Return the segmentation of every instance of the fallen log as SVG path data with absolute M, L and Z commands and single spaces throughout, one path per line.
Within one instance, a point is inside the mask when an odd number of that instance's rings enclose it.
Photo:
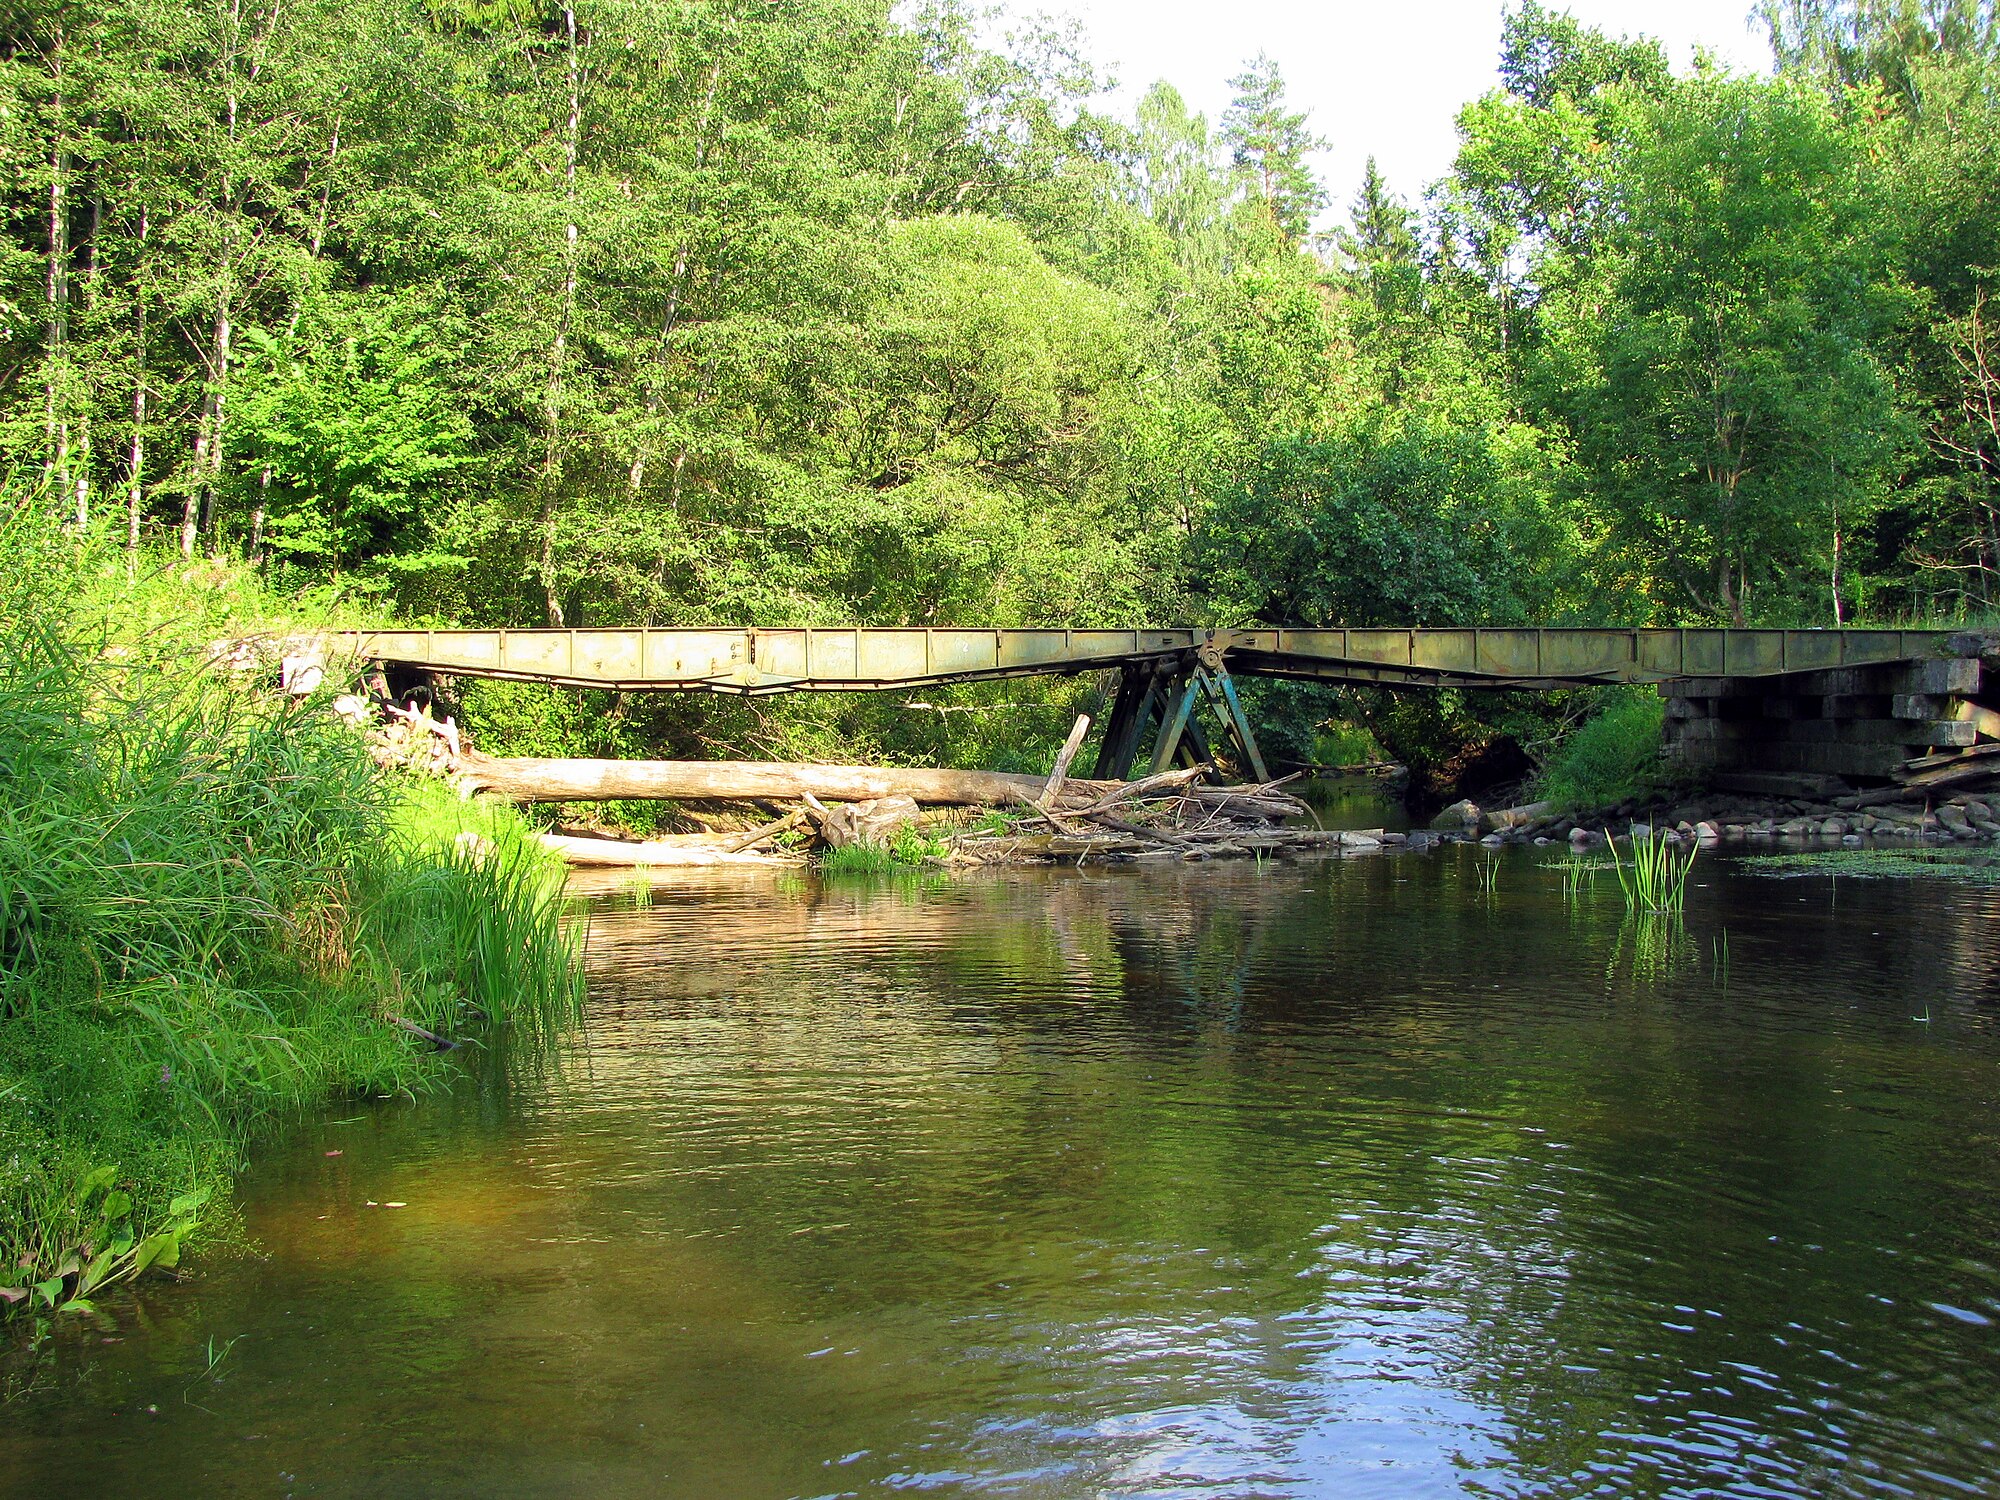
M 1035 805 L 1046 814 L 1054 807 L 1064 788 L 1069 768 L 1091 725 L 1090 715 L 1079 715 L 1058 755 L 1053 768 L 1042 791 L 1035 800 Z
M 1130 782 L 1118 783 L 1075 783 L 1099 787 L 1110 786 L 1112 790 L 1095 802 L 1072 810 L 1073 815 L 1080 817 L 1107 810 L 1119 804 L 1186 787 L 1213 768 L 1205 764 L 1195 767 L 1156 774 Z
M 733 851 L 710 843 L 685 843 L 660 840 L 637 842 L 543 834 L 540 842 L 572 865 L 603 867 L 634 867 L 746 865 L 763 866 L 786 863 L 776 856 Z
M 467 752 L 459 758 L 457 782 L 463 793 L 488 792 L 521 802 L 638 800 L 737 801 L 769 798 L 797 802 L 810 795 L 823 801 L 858 802 L 903 795 L 922 805 L 1002 806 L 1033 803 L 1047 785 L 1044 777 L 968 770 L 717 761 L 710 762 L 505 758 Z M 1121 784 L 1070 778 L 1065 789 L 1067 795 L 1099 797 Z
M 807 809 L 800 808 L 766 824 L 729 839 L 720 846 L 724 852 L 742 852 L 801 826 L 808 820 Z

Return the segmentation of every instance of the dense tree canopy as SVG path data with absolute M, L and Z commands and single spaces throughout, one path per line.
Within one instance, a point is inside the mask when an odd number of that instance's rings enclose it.
M 1674 74 L 1656 43 L 1607 36 L 1531 0 L 1508 17 L 1495 91 L 1464 109 L 1457 167 L 1436 185 L 1317 181 L 1312 127 L 1268 57 L 1245 63 L 1227 116 L 1211 125 L 1164 82 L 1123 122 L 1101 112 L 1098 80 L 1070 34 L 1026 25 L 992 45 L 951 0 L 912 12 L 877 0 L 21 0 L 0 28 L 0 143 L 9 203 L 0 259 L 0 444 L 61 514 L 186 551 L 240 550 L 282 576 L 341 576 L 408 614 L 466 621 L 1309 622 L 1373 619 L 1854 621 L 1983 608 L 2000 582 L 2000 390 L 1991 284 L 2000 249 L 2000 41 L 1989 2 L 1773 0 L 1774 75 Z

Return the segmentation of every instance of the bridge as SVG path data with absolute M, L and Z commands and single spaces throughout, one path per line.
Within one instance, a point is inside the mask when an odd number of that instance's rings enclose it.
M 1784 630 L 1695 628 L 991 629 L 815 627 L 811 628 L 455 629 L 345 633 L 338 642 L 359 658 L 434 674 L 538 681 L 583 688 L 740 694 L 905 689 L 1027 676 L 1116 671 L 1117 681 L 1096 762 L 1097 777 L 1127 776 L 1150 730 L 1152 769 L 1207 759 L 1211 750 L 1194 710 L 1207 703 L 1247 772 L 1266 779 L 1265 761 L 1233 685 L 1236 675 L 1407 689 L 1547 689 L 1616 683 L 1658 684 L 1669 699 L 1668 748 L 1691 765 L 1726 772 L 1767 770 L 1881 778 L 1910 757 L 1972 745 L 1979 736 L 1981 654 L 1989 640 L 1936 630 Z

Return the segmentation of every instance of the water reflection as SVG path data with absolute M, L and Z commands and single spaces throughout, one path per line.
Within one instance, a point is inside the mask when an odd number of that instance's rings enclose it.
M 1639 932 L 1612 890 L 1565 903 L 1559 875 L 1516 857 L 1482 897 L 1470 854 L 1280 866 L 874 883 L 713 877 L 605 888 L 594 898 L 588 1023 L 536 1068 L 489 1060 L 452 1099 L 336 1113 L 255 1175 L 247 1201 L 263 1256 L 145 1299 L 146 1340 L 66 1348 L 62 1376 L 1 1441 L 0 1492 L 157 1492 L 164 1473 L 193 1493 L 769 1496 L 870 1493 L 1357 1495 L 1947 1494 L 2000 1488 L 2000 1294 L 1993 893 L 1976 889 L 1747 879 L 1705 866 L 1681 928 Z M 197 1358 L 208 1335 L 241 1339 L 214 1377 Z

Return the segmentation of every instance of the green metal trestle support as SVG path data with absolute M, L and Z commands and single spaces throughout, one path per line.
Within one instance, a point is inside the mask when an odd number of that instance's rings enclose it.
M 1100 780 L 1129 778 L 1149 728 L 1153 733 L 1150 771 L 1155 774 L 1178 764 L 1189 766 L 1213 762 L 1213 751 L 1196 711 L 1205 702 L 1214 712 L 1243 771 L 1260 781 L 1269 779 L 1265 762 L 1221 654 L 1204 651 L 1184 660 L 1136 664 L 1122 669 L 1093 772 Z

